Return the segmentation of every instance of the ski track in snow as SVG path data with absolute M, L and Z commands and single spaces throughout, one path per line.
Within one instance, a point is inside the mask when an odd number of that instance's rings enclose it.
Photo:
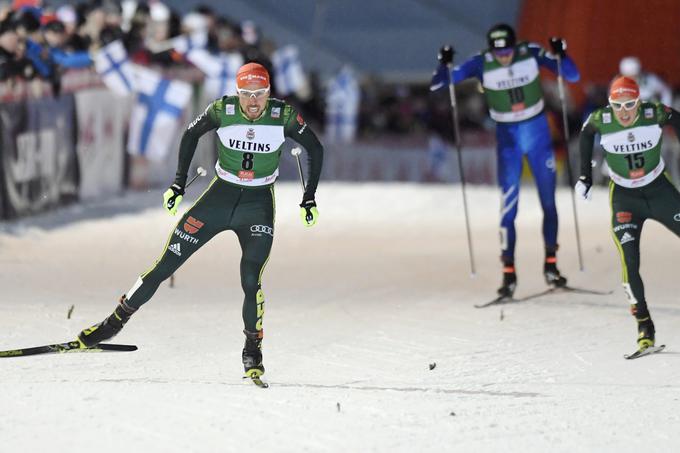
M 299 187 L 291 182 L 277 185 L 276 240 L 262 284 L 266 299 L 264 355 L 270 389 L 264 390 L 241 378 L 241 292 L 238 275 L 239 250 L 235 236 L 227 231 L 206 245 L 177 272 L 175 289 L 165 283 L 114 341 L 139 345 L 135 353 L 76 354 L 0 359 L 0 452 L 233 452 L 245 450 L 295 452 L 375 451 L 590 452 L 680 451 L 680 310 L 676 262 L 680 241 L 658 224 L 647 222 L 642 241 L 642 271 L 659 343 L 668 345 L 663 353 L 629 362 L 622 357 L 635 349 L 635 324 L 620 285 L 620 264 L 608 230 L 609 210 L 606 190 L 596 190 L 593 203 L 578 203 L 586 273 L 578 272 L 569 192 L 559 192 L 560 232 L 559 266 L 573 286 L 615 291 L 609 296 L 557 294 L 520 303 L 477 309 L 472 306 L 492 299 L 500 280 L 497 233 L 499 195 L 495 187 L 468 188 L 478 276 L 470 278 L 460 189 L 456 186 L 387 184 L 321 184 L 317 199 L 321 215 L 319 225 L 306 230 L 298 219 Z M 81 329 L 108 316 L 118 299 L 157 258 L 175 221 L 159 209 L 160 192 L 128 195 L 114 201 L 72 206 L 34 218 L 0 224 L 0 350 L 71 340 Z M 518 297 L 543 290 L 541 216 L 534 187 L 524 186 L 520 200 L 517 252 Z M 188 199 L 201 192 L 193 186 Z

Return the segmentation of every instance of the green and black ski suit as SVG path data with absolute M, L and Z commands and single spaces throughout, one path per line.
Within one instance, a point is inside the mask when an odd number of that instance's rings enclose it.
M 144 273 L 126 295 L 126 305 L 134 311 L 151 298 L 161 283 L 169 277 L 197 250 L 220 232 L 230 229 L 236 233 L 242 250 L 240 267 L 241 283 L 245 296 L 243 307 L 244 328 L 251 332 L 261 331 L 264 308 L 264 297 L 261 287 L 262 274 L 269 257 L 274 235 L 275 202 L 273 185 L 278 175 L 279 162 L 285 138 L 290 138 L 305 148 L 309 157 L 308 181 L 302 200 L 313 200 L 322 168 L 323 148 L 316 136 L 303 119 L 292 107 L 280 100 L 269 99 L 266 108 L 258 119 L 251 121 L 241 111 L 237 96 L 216 100 L 188 126 L 181 140 L 178 167 L 175 183 L 184 187 L 188 171 L 199 137 L 214 129 L 218 136 L 218 161 L 215 167 L 216 175 L 206 190 L 178 222 L 168 238 L 160 258 L 151 269 Z
M 600 142 L 606 153 L 605 157 L 611 179 L 609 185 L 612 233 L 614 241 L 621 257 L 623 286 L 631 305 L 631 310 L 638 320 L 648 318 L 649 313 L 645 297 L 643 283 L 639 272 L 640 262 L 640 243 L 643 224 L 648 219 L 656 220 L 680 237 L 680 195 L 664 170 L 665 166 L 661 153 L 662 137 L 662 127 L 671 125 L 680 138 L 680 113 L 662 104 L 643 102 L 639 108 L 636 120 L 629 126 L 625 127 L 620 124 L 610 106 L 596 110 L 588 118 L 583 127 L 580 138 L 581 175 L 590 178 L 592 171 L 591 159 L 595 135 L 600 134 Z

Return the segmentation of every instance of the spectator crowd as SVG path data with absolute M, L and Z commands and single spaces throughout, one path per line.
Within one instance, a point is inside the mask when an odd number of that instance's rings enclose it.
M 209 7 L 203 5 L 182 17 L 159 0 L 149 2 L 102 0 L 82 0 L 74 5 L 68 4 L 52 8 L 48 1 L 30 0 L 0 1 L 0 81 L 40 78 L 47 80 L 58 86 L 61 75 L 67 70 L 92 66 L 95 52 L 117 39 L 123 42 L 132 63 L 165 69 L 190 66 L 184 55 L 176 51 L 171 40 L 181 35 L 189 36 L 193 33 L 205 32 L 208 38 L 204 48 L 211 52 L 239 52 L 245 61 L 256 61 L 271 70 L 272 66 L 269 56 L 274 48 L 272 43 L 261 39 L 257 26 L 252 22 L 237 23 L 217 13 Z

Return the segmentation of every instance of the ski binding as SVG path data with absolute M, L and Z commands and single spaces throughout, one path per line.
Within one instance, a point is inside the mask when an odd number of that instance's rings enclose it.
M 263 372 L 261 369 L 253 368 L 245 372 L 244 379 L 249 379 L 257 386 L 261 388 L 268 388 L 269 384 L 265 382 L 261 379 Z

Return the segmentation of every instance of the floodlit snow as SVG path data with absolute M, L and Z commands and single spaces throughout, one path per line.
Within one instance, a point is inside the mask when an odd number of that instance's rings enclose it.
M 478 275 L 471 280 L 459 186 L 321 184 L 317 199 L 321 216 L 318 226 L 306 230 L 298 219 L 299 184 L 278 185 L 276 241 L 264 278 L 266 301 L 264 355 L 270 389 L 263 390 L 241 379 L 241 292 L 238 276 L 239 251 L 235 236 L 227 231 L 205 246 L 177 272 L 174 289 L 164 283 L 153 299 L 135 315 L 115 341 L 139 345 L 134 353 L 78 354 L 0 359 L 0 452 L 359 452 L 489 451 L 508 452 L 680 452 L 680 282 L 677 269 L 680 241 L 659 225 L 649 221 L 643 233 L 642 270 L 659 342 L 668 345 L 665 352 L 630 362 L 622 357 L 635 349 L 636 330 L 620 285 L 620 264 L 608 230 L 609 214 L 606 190 L 597 190 L 592 204 L 578 202 L 586 272 L 578 271 L 569 191 L 560 192 L 558 201 L 561 217 L 559 265 L 574 286 L 615 291 L 611 296 L 555 295 L 518 304 L 482 309 L 472 307 L 493 297 L 500 280 L 497 231 L 499 196 L 494 188 L 468 187 Z M 160 193 L 131 194 L 112 202 L 70 207 L 24 221 L 0 224 L 0 350 L 71 340 L 81 329 L 102 319 L 114 309 L 117 300 L 156 259 L 175 221 L 160 209 Z M 522 191 L 518 224 L 518 297 L 543 290 L 541 220 L 535 188 L 526 185 Z

